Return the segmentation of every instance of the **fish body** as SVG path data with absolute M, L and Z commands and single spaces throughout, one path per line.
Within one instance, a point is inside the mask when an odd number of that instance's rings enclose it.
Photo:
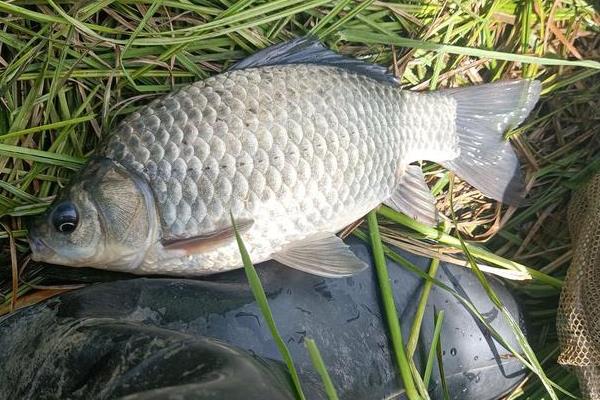
M 405 92 L 378 71 L 360 70 L 360 64 L 294 62 L 250 66 L 232 70 L 184 87 L 153 102 L 123 120 L 68 190 L 57 200 L 57 204 L 75 204 L 76 213 L 79 208 L 73 198 L 82 192 L 99 191 L 87 196 L 97 211 L 98 228 L 88 227 L 86 231 L 116 229 L 118 233 L 100 233 L 104 257 L 89 249 L 87 257 L 68 255 L 57 258 L 56 246 L 49 245 L 47 237 L 58 217 L 50 211 L 37 226 L 46 225 L 46 230 L 33 227 L 32 246 L 39 259 L 55 258 L 63 264 L 96 266 L 143 274 L 204 275 L 242 267 L 239 250 L 232 236 L 232 217 L 241 223 L 244 242 L 254 263 L 274 258 L 294 267 L 326 276 L 341 276 L 362 268 L 334 234 L 383 202 L 428 222 L 436 213 L 419 168 L 409 164 L 422 159 L 438 162 L 478 179 L 477 161 L 485 171 L 490 161 L 477 155 L 493 152 L 492 161 L 513 168 L 503 176 L 495 174 L 491 196 L 511 200 L 514 196 L 515 157 L 509 144 L 501 141 L 501 133 L 509 123 L 519 123 L 529 112 L 539 93 L 539 86 L 525 81 L 493 86 L 487 91 L 452 91 L 427 93 Z M 482 114 L 477 104 L 468 104 L 486 92 L 494 96 L 494 89 L 502 94 L 511 109 L 503 110 L 504 102 Z M 490 132 L 471 127 L 491 125 Z M 461 153 L 472 163 L 460 164 Z M 515 104 L 514 93 L 525 98 Z M 485 140 L 493 135 L 494 148 Z
M 186 87 L 152 104 L 125 120 L 100 153 L 145 177 L 151 186 L 160 217 L 162 239 L 171 240 L 213 232 L 230 224 L 229 212 L 240 219 L 255 221 L 244 237 L 245 244 L 256 263 L 268 259 L 289 243 L 318 232 L 335 233 L 390 197 L 403 173 L 402 166 L 424 158 L 440 161 L 452 159 L 458 151 L 453 128 L 455 105 L 450 97 L 411 93 L 335 67 L 312 65 L 285 65 L 229 72 Z M 194 272 L 195 266 L 202 265 L 197 273 L 209 273 L 240 266 L 239 249 L 234 241 L 227 246 L 183 259 L 174 259 L 170 272 Z M 165 259 L 157 263 L 148 262 L 141 268 L 165 270 Z

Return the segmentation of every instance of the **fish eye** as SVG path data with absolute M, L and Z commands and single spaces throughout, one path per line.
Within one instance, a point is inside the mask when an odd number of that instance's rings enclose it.
M 77 210 L 74 204 L 69 202 L 65 202 L 58 205 L 55 209 L 52 215 L 52 223 L 57 231 L 63 233 L 71 233 L 76 229 L 79 219 Z

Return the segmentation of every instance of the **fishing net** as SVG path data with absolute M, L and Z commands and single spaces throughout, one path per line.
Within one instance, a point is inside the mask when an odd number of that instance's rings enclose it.
M 561 350 L 558 362 L 572 367 L 579 380 L 582 395 L 587 399 L 600 400 L 600 174 L 597 174 L 585 187 L 574 194 L 568 211 L 569 227 L 571 233 L 573 246 L 573 260 L 568 272 L 562 292 L 557 317 L 557 327 Z

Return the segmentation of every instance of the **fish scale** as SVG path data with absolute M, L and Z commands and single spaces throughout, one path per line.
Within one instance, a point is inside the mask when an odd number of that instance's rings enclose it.
M 307 64 L 276 66 L 227 72 L 185 87 L 152 103 L 125 119 L 99 153 L 146 177 L 153 191 L 161 223 L 161 238 L 170 240 L 206 234 L 229 224 L 229 211 L 237 218 L 254 220 L 254 225 L 243 237 L 254 262 L 258 262 L 268 258 L 285 244 L 316 232 L 336 232 L 390 196 L 400 179 L 399 166 L 418 159 L 420 153 L 443 154 L 442 159 L 450 159 L 457 151 L 453 125 L 454 103 L 451 98 L 438 95 L 417 95 L 340 68 Z M 211 273 L 240 263 L 237 245 L 233 244 L 206 253 L 161 263 L 160 268 L 172 273 Z M 157 264 L 155 259 L 140 267 L 152 270 Z M 426 112 L 434 106 L 436 113 Z

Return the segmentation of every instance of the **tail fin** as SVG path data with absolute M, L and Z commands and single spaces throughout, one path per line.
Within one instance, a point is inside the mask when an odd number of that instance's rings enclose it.
M 481 191 L 484 195 L 508 204 L 517 204 L 522 198 L 523 186 L 517 157 L 510 143 L 503 138 L 503 133 L 508 129 L 516 127 L 527 117 L 539 98 L 541 86 L 539 81 L 518 80 L 487 84 L 465 88 L 447 90 L 443 92 L 453 97 L 457 102 L 456 119 L 456 131 L 458 135 L 460 154 L 458 158 L 441 164 L 451 170 Z

